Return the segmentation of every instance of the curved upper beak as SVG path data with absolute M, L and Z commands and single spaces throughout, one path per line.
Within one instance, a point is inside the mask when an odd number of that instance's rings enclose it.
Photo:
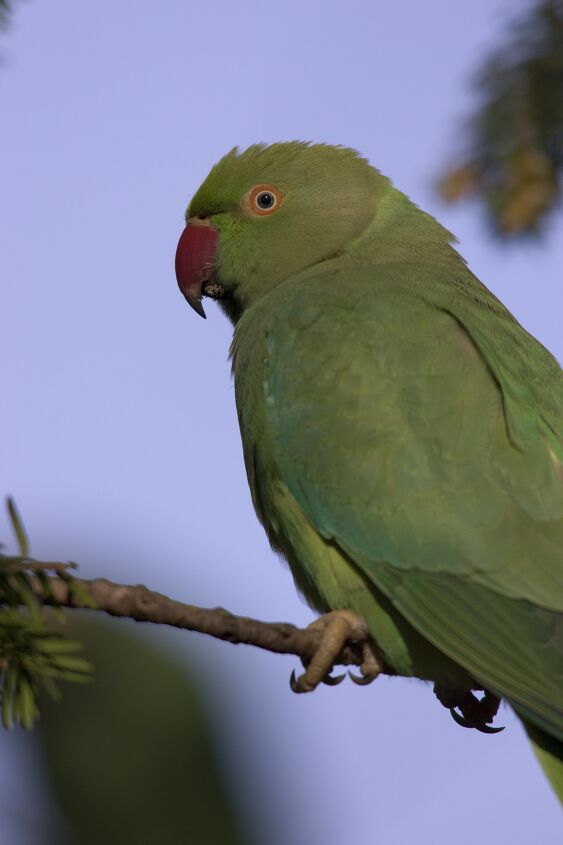
M 210 280 L 213 274 L 213 262 L 218 244 L 219 232 L 206 221 L 190 220 L 181 235 L 177 247 L 175 261 L 176 278 L 181 291 L 192 308 L 202 317 L 206 317 L 202 304 L 202 289 L 205 283 Z

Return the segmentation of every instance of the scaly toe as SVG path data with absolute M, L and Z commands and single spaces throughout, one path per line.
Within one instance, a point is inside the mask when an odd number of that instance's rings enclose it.
M 294 693 L 306 693 L 314 691 L 317 685 L 318 684 L 310 682 L 305 673 L 297 677 L 295 671 L 292 671 L 290 678 L 290 687 Z
M 341 683 L 346 674 L 332 676 L 331 671 L 345 644 L 357 642 L 362 644 L 361 680 L 357 681 L 362 685 L 370 682 L 378 673 L 381 668 L 374 642 L 367 643 L 363 642 L 368 635 L 366 623 L 359 617 L 350 611 L 333 611 L 318 619 L 308 626 L 308 630 L 319 632 L 320 636 L 314 654 L 301 659 L 306 671 L 298 678 L 293 671 L 290 680 L 291 689 L 297 693 L 311 692 L 322 682 L 329 686 L 335 686 Z

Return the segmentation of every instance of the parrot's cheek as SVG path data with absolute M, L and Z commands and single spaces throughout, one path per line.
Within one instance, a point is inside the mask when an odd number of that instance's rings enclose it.
M 209 224 L 188 223 L 178 242 L 175 261 L 176 278 L 181 291 L 192 308 L 202 317 L 206 316 L 201 302 L 203 289 L 208 286 L 212 288 L 211 282 L 213 277 L 214 267 L 214 259 L 218 244 L 219 236 L 219 231 Z

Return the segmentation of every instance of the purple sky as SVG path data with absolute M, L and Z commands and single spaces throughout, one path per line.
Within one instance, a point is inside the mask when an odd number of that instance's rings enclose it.
M 495 42 L 508 12 L 522 3 L 481 0 L 456 5 L 449 0 L 333 3 L 298 0 L 213 3 L 51 0 L 17 5 L 12 30 L 0 40 L 5 62 L 0 70 L 1 159 L 0 224 L 2 416 L 0 495 L 15 495 L 39 557 L 79 560 L 83 576 L 140 582 L 194 604 L 223 606 L 249 616 L 307 624 L 313 616 L 296 594 L 290 577 L 271 552 L 252 509 L 243 466 L 227 356 L 231 327 L 210 302 L 207 322 L 197 318 L 180 298 L 172 271 L 185 205 L 213 163 L 234 145 L 299 138 L 352 145 L 457 234 L 472 269 L 560 359 L 563 355 L 560 326 L 563 254 L 560 213 L 542 243 L 504 250 L 490 239 L 477 208 L 444 208 L 432 193 L 434 174 L 455 147 L 457 122 L 471 106 L 467 80 L 483 50 Z M 421 682 L 383 678 L 364 690 L 348 683 L 307 696 L 293 696 L 287 680 L 297 661 L 186 634 L 167 638 L 181 652 L 186 636 L 196 640 L 210 673 L 224 672 L 224 707 L 217 716 L 231 733 L 230 773 L 251 812 L 274 795 L 275 831 L 268 831 L 268 844 L 401 845 L 560 842 L 559 809 L 511 712 L 501 711 L 508 730 L 493 738 L 459 728 Z M 27 737 L 2 735 L 0 840 L 20 845 L 40 845 L 40 781 Z M 256 842 L 265 841 L 256 817 Z

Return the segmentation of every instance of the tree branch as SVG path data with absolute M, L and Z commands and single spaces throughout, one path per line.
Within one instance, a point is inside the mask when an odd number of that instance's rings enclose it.
M 181 629 L 194 631 L 236 644 L 244 643 L 276 653 L 297 655 L 307 663 L 315 653 L 321 638 L 321 631 L 312 629 L 302 629 L 287 623 L 270 623 L 233 614 L 222 608 L 204 608 L 182 603 L 140 585 L 127 585 L 117 584 L 103 578 L 92 580 L 73 578 L 66 580 L 59 577 L 47 577 L 43 584 L 34 577 L 34 589 L 42 604 L 73 608 L 86 608 L 102 611 L 112 616 L 132 619 L 136 621 L 167 625 Z M 364 659 L 361 640 L 346 645 L 335 662 L 338 665 L 354 665 L 361 666 Z M 80 596 L 80 591 L 96 605 L 95 609 Z M 387 674 L 395 674 L 387 667 L 383 665 L 381 671 Z

